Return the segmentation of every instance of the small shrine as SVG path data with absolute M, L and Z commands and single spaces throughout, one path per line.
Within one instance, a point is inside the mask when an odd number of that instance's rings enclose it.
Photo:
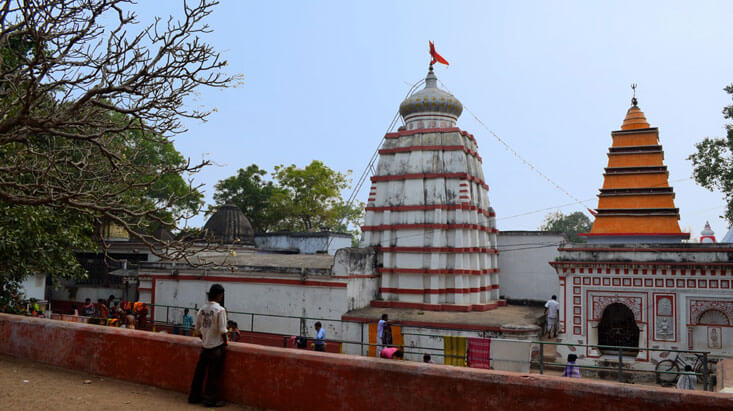
M 733 354 L 733 262 L 729 257 L 733 249 L 729 244 L 714 244 L 714 234 L 707 224 L 699 243 L 682 243 L 690 234 L 681 232 L 678 224 L 679 210 L 674 206 L 674 190 L 669 185 L 657 128 L 649 125 L 634 96 L 620 131 L 612 132 L 612 142 L 604 175 L 604 184 L 600 191 L 597 216 L 586 244 L 569 244 L 559 249 L 561 255 L 549 264 L 556 270 L 560 285 L 559 301 L 560 305 L 559 340 L 570 343 L 627 347 L 622 351 L 626 361 L 641 369 L 653 369 L 662 354 L 642 348 L 686 349 L 710 351 L 713 356 Z M 580 364 L 594 365 L 618 355 L 618 350 L 592 347 L 577 347 Z M 557 350 L 563 355 L 569 352 L 566 347 Z

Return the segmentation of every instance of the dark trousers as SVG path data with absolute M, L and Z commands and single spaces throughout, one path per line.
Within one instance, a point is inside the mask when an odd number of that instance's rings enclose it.
M 195 371 L 189 395 L 189 402 L 198 402 L 202 400 L 214 402 L 219 400 L 219 382 L 221 374 L 223 370 L 226 345 L 223 344 L 217 347 L 209 349 L 202 349 Z M 206 378 L 206 384 L 202 398 L 202 390 L 205 376 Z
M 325 344 L 315 344 L 314 346 L 314 350 L 316 351 L 325 352 Z

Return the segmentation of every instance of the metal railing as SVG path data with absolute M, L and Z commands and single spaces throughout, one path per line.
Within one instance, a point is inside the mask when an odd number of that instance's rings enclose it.
M 673 382 L 674 376 L 695 375 L 702 381 L 704 391 L 713 389 L 711 382 L 710 353 L 705 351 L 600 345 L 564 343 L 549 341 L 516 340 L 497 338 L 488 331 L 477 329 L 464 329 L 456 332 L 477 334 L 479 338 L 488 338 L 529 343 L 533 346 L 530 366 L 538 370 L 540 374 L 544 374 L 547 367 L 566 367 L 566 363 L 546 361 L 545 346 L 585 347 L 600 351 L 609 351 L 614 354 L 603 354 L 595 359 L 608 361 L 613 360 L 618 362 L 613 366 L 586 365 L 576 364 L 577 369 L 617 372 L 617 382 L 624 382 L 626 376 L 632 373 L 654 373 L 658 384 L 661 376 L 671 376 Z M 344 339 L 326 339 L 330 343 L 359 346 L 359 355 L 367 355 L 370 347 L 378 347 L 382 344 L 365 342 L 364 328 L 369 324 L 335 319 L 327 319 L 312 317 L 232 311 L 227 311 L 228 318 L 237 322 L 244 321 L 238 330 L 249 333 L 249 341 L 246 335 L 242 342 L 255 342 L 255 332 L 286 338 L 293 336 L 308 336 L 308 331 L 317 320 L 324 324 L 337 323 L 349 327 L 358 327 L 359 341 Z M 402 337 L 433 338 L 438 339 L 438 345 L 430 347 L 413 344 L 404 344 L 403 349 L 404 354 L 421 356 L 425 354 L 443 358 L 461 358 L 467 361 L 467 355 L 445 354 L 443 344 L 445 335 L 408 332 L 402 332 Z M 193 316 L 198 306 L 190 307 L 149 304 L 154 320 L 150 326 L 181 326 L 184 309 L 188 308 Z M 638 363 L 636 359 L 637 355 L 629 356 L 623 354 L 629 351 L 641 351 L 678 354 L 674 360 L 663 358 L 657 365 L 668 360 L 676 370 L 668 369 L 645 369 L 626 367 Z M 680 369 L 680 364 L 684 364 L 684 360 L 680 360 L 680 354 L 693 355 L 698 359 L 692 373 Z M 257 328 L 258 320 L 268 319 L 268 327 Z M 439 327 L 420 326 L 413 328 L 443 330 Z M 513 361 L 511 360 L 491 357 L 490 360 Z M 648 362 L 652 364 L 651 357 Z
M 565 366 L 565 363 L 544 362 L 544 349 L 545 345 L 592 348 L 601 351 L 613 351 L 617 362 L 617 366 L 611 367 L 584 365 L 574 365 L 580 369 L 617 371 L 617 382 L 624 382 L 624 372 L 631 373 L 655 373 L 656 381 L 661 385 L 660 376 L 670 376 L 693 375 L 702 380 L 703 390 L 708 391 L 714 388 L 710 382 L 711 376 L 709 352 L 703 351 L 668 349 L 660 349 L 640 347 L 599 345 L 564 343 L 545 341 L 534 341 L 533 343 L 539 345 L 538 366 L 540 374 L 544 374 L 545 366 Z M 630 351 L 662 352 L 677 353 L 675 360 L 664 359 L 658 362 L 654 371 L 642 369 L 624 368 L 624 364 L 630 365 L 636 363 L 636 356 L 627 356 L 623 354 Z M 669 361 L 676 365 L 682 353 L 694 355 L 697 359 L 696 365 L 691 373 L 683 370 L 672 371 L 658 368 L 663 361 Z M 609 355 L 600 355 L 597 359 L 611 359 Z

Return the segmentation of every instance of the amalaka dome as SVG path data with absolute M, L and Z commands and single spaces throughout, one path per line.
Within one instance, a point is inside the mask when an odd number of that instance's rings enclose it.
M 425 80 L 425 88 L 407 97 L 400 105 L 399 111 L 404 120 L 406 129 L 411 130 L 425 128 L 444 128 L 455 127 L 457 119 L 462 113 L 463 107 L 460 101 L 453 95 L 437 87 L 437 78 L 431 65 Z
M 379 151 L 379 160 L 368 197 L 362 243 L 362 247 L 374 247 L 377 251 L 380 279 L 378 298 L 370 304 L 377 307 L 410 308 L 443 311 L 486 311 L 505 303 L 499 299 L 498 255 L 494 212 L 490 204 L 476 139 L 469 133 L 455 126 L 463 108 L 457 98 L 437 87 L 437 79 L 431 67 L 425 80 L 425 88 L 411 95 L 399 106 L 405 125 L 396 132 L 386 134 L 384 142 Z
M 227 203 L 219 208 L 209 219 L 204 226 L 204 230 L 208 235 L 212 235 L 215 241 L 224 244 L 231 244 L 236 243 L 244 245 L 254 245 L 254 231 L 251 224 L 239 207 L 232 203 Z

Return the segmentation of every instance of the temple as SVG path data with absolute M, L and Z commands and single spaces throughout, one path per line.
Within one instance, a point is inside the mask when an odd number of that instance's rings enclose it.
M 700 237 L 700 243 L 716 243 L 716 241 L 715 234 L 710 225 L 708 221 L 706 221 L 704 228 L 701 232 Z
M 613 141 L 608 153 L 608 162 L 604 175 L 604 182 L 600 191 L 596 218 L 590 233 L 580 234 L 587 237 L 589 243 L 676 243 L 689 238 L 689 233 L 682 233 L 679 227 L 679 210 L 674 203 L 675 194 L 668 182 L 668 171 L 663 162 L 664 153 L 659 141 L 659 132 L 657 127 L 650 127 L 634 96 L 620 130 L 611 132 Z
M 381 275 L 378 299 L 371 304 L 377 307 L 410 308 L 445 311 L 483 311 L 500 306 L 495 214 L 489 204 L 488 187 L 484 180 L 481 157 L 474 136 L 456 127 L 456 123 L 462 112 L 462 105 L 456 97 L 437 87 L 437 79 L 431 65 L 425 81 L 425 88 L 410 96 L 401 103 L 399 111 L 406 124 L 397 132 L 386 134 L 377 169 L 373 177 L 367 206 L 362 247 L 375 247 L 378 251 L 378 271 Z
M 560 257 L 549 263 L 556 269 L 560 285 L 560 342 L 592 345 L 578 348 L 576 353 L 581 364 L 606 366 L 618 364 L 618 350 L 596 346 L 622 346 L 626 363 L 638 369 L 652 369 L 666 354 L 638 348 L 704 350 L 716 355 L 733 354 L 733 261 L 728 257 L 733 250 L 729 244 L 715 244 L 713 234 L 708 225 L 702 234 L 701 243 L 682 243 L 690 234 L 681 232 L 678 224 L 679 212 L 675 206 L 673 189 L 669 185 L 657 128 L 650 128 L 634 97 L 621 130 L 612 132 L 613 144 L 609 151 L 603 186 L 599 195 L 598 213 L 591 232 L 586 234 L 589 244 L 575 243 L 560 247 Z M 576 350 L 564 347 L 557 350 L 563 355 Z

